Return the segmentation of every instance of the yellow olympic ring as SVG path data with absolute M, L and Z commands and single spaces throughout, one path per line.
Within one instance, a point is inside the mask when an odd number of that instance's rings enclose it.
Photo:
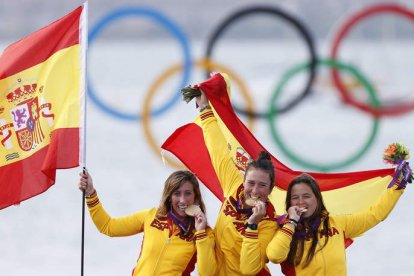
M 172 159 L 167 156 L 161 156 L 160 147 L 155 141 L 155 139 L 150 129 L 150 121 L 151 117 L 150 110 L 151 110 L 150 105 L 153 98 L 156 92 L 163 82 L 167 80 L 172 75 L 182 70 L 183 66 L 180 64 L 172 66 L 162 73 L 150 86 L 150 88 L 143 102 L 142 113 L 142 124 L 144 131 L 144 135 L 152 150 L 155 154 L 167 161 L 166 163 L 178 169 L 183 169 L 185 165 Z M 205 70 L 214 71 L 226 72 L 232 80 L 236 83 L 240 90 L 242 95 L 246 102 L 246 109 L 249 113 L 253 111 L 253 101 L 249 93 L 246 85 L 236 73 L 225 66 L 216 63 L 207 59 L 203 59 L 193 62 L 193 66 L 195 66 Z M 254 124 L 254 118 L 249 115 L 247 123 L 248 128 L 252 131 Z

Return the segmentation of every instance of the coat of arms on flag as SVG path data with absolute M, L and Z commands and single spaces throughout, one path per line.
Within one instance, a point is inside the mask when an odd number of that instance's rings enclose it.
M 49 133 L 44 131 L 43 132 L 42 120 L 46 121 L 49 127 L 53 126 L 54 115 L 50 112 L 51 103 L 46 101 L 42 94 L 43 86 L 38 88 L 37 83 L 33 83 L 25 84 L 21 83 L 17 88 L 7 93 L 6 98 L 9 104 L 14 105 L 9 111 L 9 117 L 13 123 L 7 123 L 6 119 L 3 118 L 1 123 L 1 131 L 4 138 L 2 140 L 2 145 L 6 147 L 6 149 L 12 149 L 13 147 L 12 138 L 14 132 L 15 134 L 19 148 L 24 151 L 30 151 L 40 145 L 46 138 L 45 133 Z M 6 157 L 7 161 L 19 157 L 17 152 Z

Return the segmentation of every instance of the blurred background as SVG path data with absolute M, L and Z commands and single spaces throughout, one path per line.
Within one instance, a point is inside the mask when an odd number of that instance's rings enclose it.
M 341 0 L 221 1 L 177 0 L 173 1 L 91 0 L 89 6 L 88 92 L 86 146 L 87 166 L 105 208 L 114 218 L 158 205 L 165 179 L 176 169 L 173 157 L 167 153 L 161 159 L 160 146 L 176 128 L 193 120 L 197 114 L 194 103 L 186 104 L 179 99 L 179 87 L 204 81 L 207 71 L 227 72 L 232 80 L 232 100 L 241 118 L 265 147 L 284 164 L 295 170 L 329 172 L 361 171 L 388 167 L 382 161 L 382 153 L 389 143 L 399 141 L 414 151 L 414 114 L 411 107 L 414 102 L 414 81 L 412 77 L 414 61 L 414 2 L 408 1 Z M 76 187 L 81 168 L 58 171 L 56 184 L 43 194 L 0 211 L 0 275 L 80 275 L 81 218 L 81 194 Z M 408 275 L 414 272 L 414 244 L 412 240 L 414 187 L 409 187 L 388 219 L 356 241 L 347 251 L 348 275 Z M 75 9 L 82 1 L 31 0 L 9 1 L 0 0 L 0 49 L 47 25 Z M 85 275 L 130 275 L 139 254 L 142 235 L 124 238 L 108 238 L 96 230 L 87 213 L 85 239 Z M 210 224 L 214 225 L 220 203 L 208 190 L 203 189 Z M 331 69 L 333 56 L 340 65 L 340 81 L 333 79 Z M 201 60 L 209 56 L 216 64 L 208 69 Z M 279 265 L 270 264 L 272 275 L 281 275 Z M 380 106 L 381 113 L 372 114 L 370 106 Z M 254 113 L 253 118 L 242 113 L 250 108 Z M 312 66 L 317 59 L 319 66 Z

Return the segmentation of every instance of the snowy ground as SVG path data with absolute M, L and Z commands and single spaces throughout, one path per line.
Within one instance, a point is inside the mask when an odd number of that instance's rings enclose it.
M 79 275 L 80 270 L 81 220 L 81 194 L 77 189 L 79 168 L 58 172 L 56 184 L 47 192 L 23 203 L 0 211 L 0 275 Z M 128 122 L 110 116 L 101 110 L 89 99 L 87 117 L 87 166 L 93 177 L 102 202 L 111 216 L 120 216 L 158 205 L 164 180 L 175 169 L 165 165 L 150 147 L 145 137 L 141 121 Z M 326 71 L 321 70 L 313 94 L 291 111 L 278 118 L 278 128 L 288 147 L 301 157 L 326 164 L 341 160 L 360 149 L 369 135 L 372 117 L 342 103 L 335 89 L 333 89 Z M 145 97 L 150 86 L 161 73 L 174 64 L 181 61 L 181 53 L 176 44 L 165 41 L 148 43 L 134 42 L 90 45 L 90 74 L 95 90 L 101 99 L 116 109 L 136 113 L 143 108 Z M 410 275 L 414 270 L 414 245 L 411 234 L 414 227 L 412 201 L 414 197 L 414 187 L 409 186 L 393 212 L 387 220 L 358 240 L 347 251 L 349 275 Z M 297 63 L 303 62 L 307 55 L 303 47 L 281 43 L 255 41 L 248 44 L 229 43 L 220 46 L 215 55 L 218 61 L 234 70 L 247 84 L 256 109 L 263 112 L 267 110 L 273 90 L 283 73 Z M 379 97 L 388 102 L 396 102 L 406 99 L 413 101 L 412 65 L 414 61 L 407 45 L 389 45 L 393 51 L 386 56 L 372 44 L 347 49 L 343 54 L 344 60 L 358 65 L 379 90 Z M 85 252 L 85 275 L 129 275 L 139 254 L 142 235 L 123 238 L 110 238 L 99 234 L 86 213 Z M 414 112 L 400 116 L 381 118 L 379 131 L 367 153 L 355 163 L 338 171 L 355 171 L 386 167 L 381 161 L 382 150 L 391 142 L 400 141 L 414 151 Z M 174 129 L 192 120 L 197 115 L 193 105 L 177 102 L 173 107 L 150 121 L 151 128 L 156 144 L 160 145 Z M 254 122 L 253 132 L 269 151 L 290 167 L 300 170 L 311 170 L 299 166 L 285 156 L 273 141 L 267 121 L 261 119 Z M 154 100 L 156 106 L 168 99 L 179 81 L 178 73 L 159 88 Z M 210 224 L 214 225 L 220 202 L 204 189 Z M 281 100 L 285 101 L 294 94 L 294 88 L 302 86 L 305 74 L 301 74 L 290 82 Z M 192 55 L 194 59 L 202 58 L 203 46 L 194 42 Z M 242 107 L 246 103 L 234 83 L 233 99 Z M 190 83 L 204 80 L 201 69 L 194 69 Z M 269 265 L 274 275 L 281 275 L 278 265 Z M 360 88 L 353 95 L 363 100 L 366 96 Z M 326 52 L 320 49 L 321 55 L 326 56 Z

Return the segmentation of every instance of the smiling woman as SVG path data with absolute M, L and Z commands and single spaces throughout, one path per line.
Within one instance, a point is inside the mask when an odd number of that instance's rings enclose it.
M 286 208 L 288 215 L 285 223 L 281 226 L 268 246 L 266 252 L 270 261 L 281 264 L 283 274 L 288 275 L 347 275 L 347 269 L 345 251 L 349 240 L 361 235 L 385 219 L 392 210 L 402 194 L 407 183 L 411 181 L 412 172 L 407 162 L 403 160 L 397 168 L 393 179 L 388 179 L 390 184 L 378 201 L 366 210 L 348 215 L 330 215 L 325 206 L 319 186 L 315 179 L 307 174 L 300 175 L 292 180 L 288 187 L 286 198 Z
M 100 232 L 111 237 L 129 236 L 144 232 L 144 238 L 140 255 L 132 275 L 187 275 L 194 270 L 196 260 L 199 275 L 214 275 L 216 267 L 216 261 L 214 251 L 214 236 L 211 229 L 207 224 L 205 213 L 205 206 L 201 194 L 198 181 L 193 173 L 186 171 L 176 171 L 169 176 L 165 182 L 164 188 L 159 207 L 141 211 L 125 217 L 113 218 L 108 215 L 101 204 L 94 188 L 92 178 L 88 172 L 80 173 L 79 189 L 84 190 L 87 197 L 87 203 L 92 220 Z M 199 206 L 198 210 L 194 212 L 192 217 L 186 214 L 186 209 L 195 204 Z
M 224 198 L 215 226 L 216 246 L 216 253 L 218 265 L 217 275 L 271 275 L 266 265 L 265 248 L 272 238 L 278 226 L 275 220 L 275 209 L 268 197 L 274 186 L 275 172 L 269 153 L 263 151 L 259 153 L 257 159 L 253 160 L 248 156 L 237 156 L 235 161 L 225 140 L 214 113 L 209 105 L 208 99 L 203 91 L 198 89 L 197 85 L 184 88 L 187 92 L 195 97 L 200 111 L 199 118 L 207 148 L 211 152 L 210 156 L 218 177 Z

